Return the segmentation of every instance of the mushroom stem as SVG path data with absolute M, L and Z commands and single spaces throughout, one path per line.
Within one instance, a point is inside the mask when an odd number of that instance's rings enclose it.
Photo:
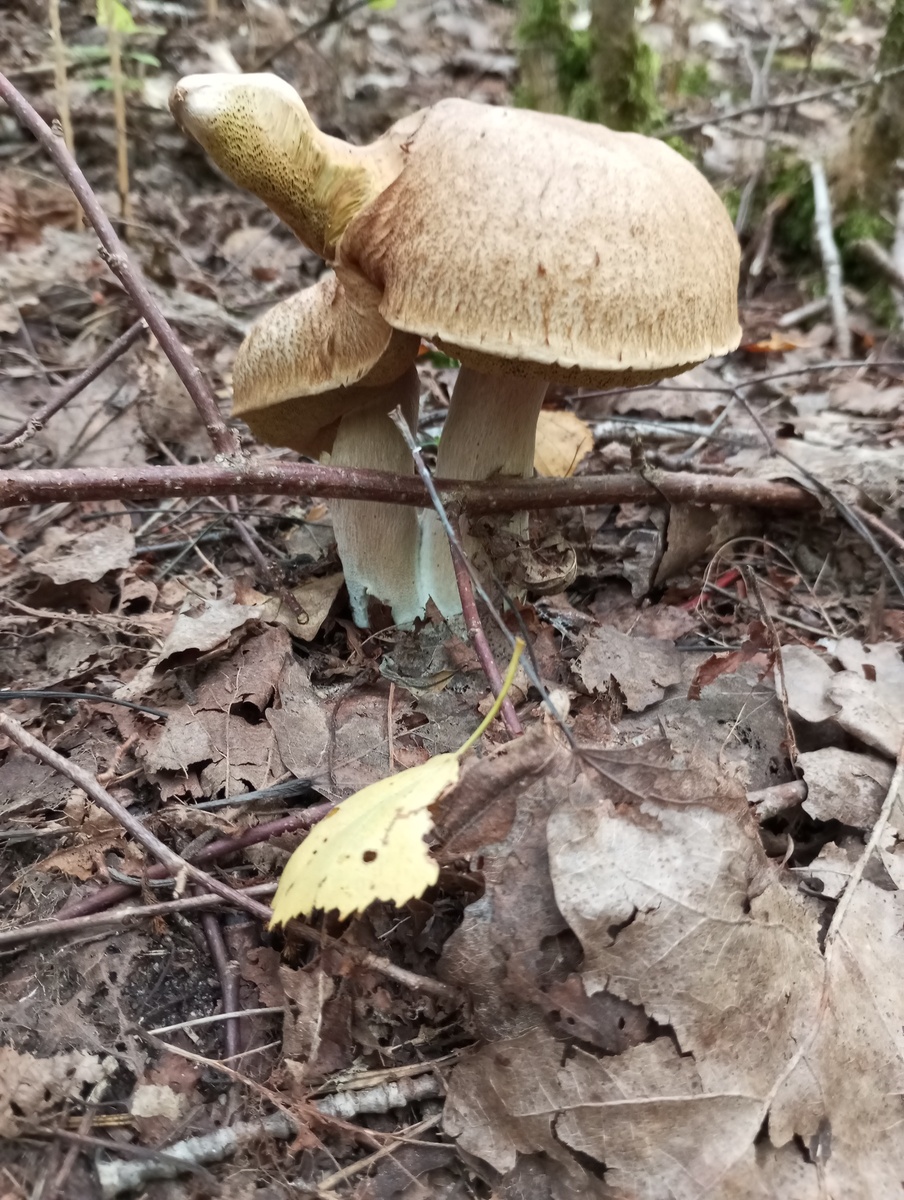
M 490 376 L 463 365 L 453 391 L 448 414 L 437 452 L 436 473 L 438 477 L 477 480 L 499 476 L 530 477 L 533 473 L 537 421 L 548 386 L 546 380 L 502 375 Z M 517 590 L 517 577 L 502 566 L 501 557 L 522 556 L 528 547 L 528 513 L 521 512 L 481 522 L 480 537 L 471 534 L 475 523 L 462 520 L 463 546 L 478 570 L 490 568 L 513 579 Z M 462 611 L 447 539 L 434 513 L 424 513 L 421 547 L 422 593 L 431 596 L 443 615 L 448 618 Z
M 353 619 L 359 627 L 369 627 L 369 601 L 373 599 L 391 608 L 395 622 L 405 625 L 423 613 L 424 605 L 417 589 L 417 566 L 419 532 L 417 511 L 392 504 L 337 499 L 331 503 L 334 532 L 350 598 Z M 401 436 L 387 414 L 398 405 L 409 427 L 416 430 L 419 392 L 417 372 L 413 366 L 390 385 L 373 389 L 374 399 L 366 406 L 342 418 L 333 444 L 331 463 L 336 466 L 361 467 L 411 474 L 414 469 L 411 456 Z

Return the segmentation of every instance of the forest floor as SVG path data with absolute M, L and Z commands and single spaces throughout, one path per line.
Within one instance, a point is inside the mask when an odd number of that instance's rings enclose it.
M 900 1195 L 904 1080 L 903 808 L 897 799 L 904 732 L 903 349 L 890 277 L 852 246 L 863 233 L 892 248 L 896 213 L 866 230 L 837 230 L 846 274 L 843 318 L 831 307 L 809 199 L 808 160 L 833 162 L 874 64 L 883 26 L 881 7 L 686 0 L 655 4 L 645 32 L 660 56 L 666 117 L 736 215 L 743 248 L 740 350 L 657 387 L 618 393 L 551 393 L 544 411 L 544 473 L 583 476 L 691 471 L 710 480 L 795 481 L 808 495 L 798 508 L 646 500 L 533 513 L 532 545 L 575 551 L 575 580 L 508 613 L 559 716 L 521 671 L 512 694 L 525 737 L 509 741 L 498 721 L 437 811 L 439 882 L 420 899 L 268 935 L 254 913 L 192 902 L 197 888 L 180 873 L 148 872 L 155 860 L 70 777 L 0 737 L 0 1200 L 327 1197 L 739 1197 Z M 312 496 L 243 497 L 239 509 L 258 551 L 252 556 L 220 501 L 123 498 L 0 508 L 0 712 L 95 780 L 153 834 L 227 885 L 267 898 L 299 837 L 335 803 L 373 782 L 461 746 L 488 708 L 489 684 L 466 637 L 438 620 L 366 634 L 352 624 L 326 502 Z M 323 266 L 260 203 L 225 181 L 175 126 L 165 102 L 177 77 L 202 70 L 275 70 L 296 85 L 324 130 L 361 143 L 401 116 L 449 95 L 506 104 L 516 85 L 513 9 L 487 0 L 400 0 L 392 7 L 220 2 L 218 9 L 141 0 L 126 46 L 132 217 L 119 226 L 157 301 L 228 411 L 234 352 L 257 315 L 318 278 Z M 38 431 L 19 428 L 139 317 L 43 151 L 3 108 L 0 126 L 0 470 L 190 465 L 214 458 L 203 424 L 158 344 L 145 333 Z M 112 219 L 119 215 L 109 63 L 91 5 L 61 4 L 77 159 Z M 57 115 L 45 4 L 29 0 L 0 16 L 1 68 L 49 122 Z M 422 356 L 421 443 L 435 446 L 456 369 L 434 354 Z M 509 644 L 487 620 L 488 638 L 504 669 Z M 80 917 L 64 934 L 38 923 Z M 126 919 L 123 904 L 162 908 Z

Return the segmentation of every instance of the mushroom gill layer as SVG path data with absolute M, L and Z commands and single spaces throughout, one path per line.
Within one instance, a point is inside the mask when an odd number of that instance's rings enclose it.
M 255 323 L 237 352 L 233 377 L 233 415 L 243 418 L 260 441 L 285 446 L 314 457 L 331 448 L 339 419 L 371 404 L 375 389 L 392 383 L 414 362 L 420 342 L 416 336 L 395 331 L 381 318 L 365 289 L 353 286 L 351 292 L 330 272 L 316 284 L 275 305 Z

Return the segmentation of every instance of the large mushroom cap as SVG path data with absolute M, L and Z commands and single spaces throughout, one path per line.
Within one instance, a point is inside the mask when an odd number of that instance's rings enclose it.
M 698 170 L 661 141 L 547 114 L 447 99 L 405 121 L 404 166 L 398 176 L 349 225 L 339 244 L 338 266 L 361 272 L 382 294 L 379 311 L 391 326 L 433 339 L 466 364 L 484 371 L 515 371 L 573 384 L 616 386 L 649 382 L 735 348 L 741 336 L 737 319 L 738 243 L 724 205 Z

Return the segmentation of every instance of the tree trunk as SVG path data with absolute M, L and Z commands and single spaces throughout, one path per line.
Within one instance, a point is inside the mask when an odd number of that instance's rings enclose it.
M 891 202 L 900 184 L 898 161 L 904 157 L 904 72 L 877 84 L 865 97 L 853 123 L 846 154 L 841 165 L 842 195 L 851 200 L 855 199 L 874 209 Z M 904 67 L 904 0 L 895 0 L 880 49 L 877 66 L 878 73 Z
M 650 115 L 644 105 L 643 82 L 648 52 L 638 35 L 635 22 L 635 0 L 591 0 L 591 29 L 593 37 L 592 63 L 591 68 L 599 103 L 599 120 L 611 128 L 619 130 L 637 130 L 647 127 Z
M 567 110 L 567 97 L 563 96 L 559 75 L 559 66 L 563 48 L 570 34 L 563 14 L 561 0 L 519 0 L 519 20 L 516 35 L 517 39 L 520 76 L 516 99 L 522 106 L 544 112 L 561 113 Z

